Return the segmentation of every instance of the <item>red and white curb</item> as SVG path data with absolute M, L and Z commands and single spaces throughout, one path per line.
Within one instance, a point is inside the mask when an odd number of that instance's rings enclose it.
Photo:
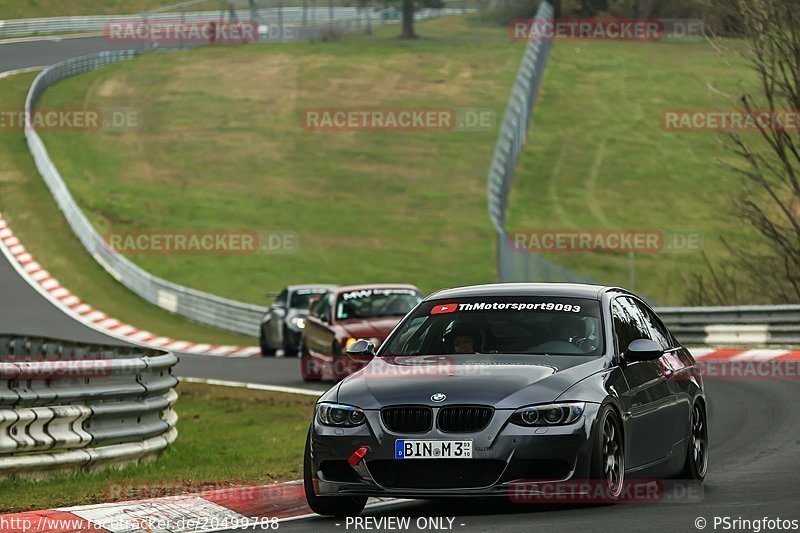
M 113 318 L 85 303 L 63 286 L 35 261 L 12 231 L 0 212 L 0 249 L 18 273 L 36 290 L 65 313 L 87 326 L 95 330 L 131 343 L 153 348 L 187 353 L 237 357 L 247 357 L 259 354 L 261 350 L 257 347 L 227 346 L 206 344 L 177 340 L 142 330 Z
M 721 348 L 701 348 L 688 348 L 695 359 L 705 361 L 748 361 L 759 362 L 789 360 L 800 360 L 800 350 L 770 349 Z
M 262 530 L 277 529 L 277 523 L 316 516 L 307 506 L 302 481 L 208 491 L 195 494 L 113 503 L 0 515 L 0 532 L 62 533 L 87 531 L 117 533 L 139 531 L 161 531 L 170 533 L 189 532 L 206 532 L 237 528 Z M 368 507 L 372 508 L 400 503 L 406 500 L 378 498 L 369 500 Z

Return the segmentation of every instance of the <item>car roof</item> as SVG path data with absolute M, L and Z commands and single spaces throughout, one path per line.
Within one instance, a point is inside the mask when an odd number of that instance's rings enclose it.
M 292 285 L 285 287 L 289 292 L 293 292 L 297 290 L 304 289 L 319 289 L 326 290 L 337 287 L 336 285 L 324 284 L 302 284 L 298 285 Z
M 471 297 L 516 296 L 539 296 L 562 297 L 572 297 L 599 300 L 602 294 L 609 290 L 616 290 L 628 292 L 618 288 L 599 285 L 566 283 L 497 283 L 444 289 L 429 295 L 425 300 L 434 300 L 450 298 Z
M 418 287 L 410 284 L 401 284 L 387 283 L 385 284 L 369 284 L 357 285 L 343 286 L 336 288 L 334 292 L 338 294 L 351 291 L 373 289 L 394 289 L 399 288 L 406 289 L 410 289 L 421 292 Z

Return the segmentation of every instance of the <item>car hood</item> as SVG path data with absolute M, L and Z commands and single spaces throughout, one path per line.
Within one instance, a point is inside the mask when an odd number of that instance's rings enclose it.
M 389 405 L 407 404 L 430 405 L 474 404 L 491 405 L 500 409 L 513 409 L 526 405 L 553 401 L 574 384 L 604 369 L 605 363 L 603 358 L 572 356 L 560 356 L 482 355 L 476 354 L 449 356 L 395 356 L 377 357 L 362 369 L 343 380 L 338 388 L 337 401 L 367 409 L 377 409 Z M 432 402 L 431 395 L 442 392 L 448 398 L 442 403 Z
M 389 334 L 403 317 L 399 316 L 393 317 L 381 317 L 365 319 L 348 319 L 337 322 L 351 337 L 360 338 L 377 338 L 383 341 Z

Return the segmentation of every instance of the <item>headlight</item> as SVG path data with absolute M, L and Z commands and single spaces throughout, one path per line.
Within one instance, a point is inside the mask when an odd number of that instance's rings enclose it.
M 585 406 L 585 402 L 571 402 L 565 403 L 537 406 L 525 407 L 518 410 L 513 414 L 510 420 L 514 424 L 527 427 L 538 426 L 554 426 L 571 424 L 580 418 L 584 412 Z
M 292 317 L 289 322 L 292 325 L 298 329 L 304 329 L 305 325 L 305 318 L 301 317 Z
M 316 417 L 319 422 L 323 425 L 341 427 L 353 427 L 358 426 L 364 423 L 366 419 L 363 409 L 351 406 L 338 404 L 323 403 L 318 405 Z

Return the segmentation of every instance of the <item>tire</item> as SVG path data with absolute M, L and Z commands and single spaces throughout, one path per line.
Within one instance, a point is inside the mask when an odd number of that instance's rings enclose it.
M 298 351 L 297 346 L 289 342 L 288 341 L 290 337 L 288 330 L 284 327 L 283 334 L 283 351 L 284 357 L 298 357 Z
M 709 446 L 708 442 L 707 419 L 705 405 L 699 401 L 693 405 L 690 426 L 690 432 L 689 439 L 687 443 L 687 451 L 684 465 L 680 473 L 677 477 L 681 479 L 694 481 L 700 483 L 704 481 L 706 475 L 708 464 L 708 452 Z
M 261 353 L 262 357 L 273 357 L 276 353 L 276 349 L 270 347 L 264 330 L 263 325 L 260 329 L 260 343 Z
M 590 476 L 592 480 L 603 484 L 603 502 L 608 503 L 614 503 L 620 499 L 624 490 L 625 462 L 624 441 L 620 419 L 617 413 L 612 407 L 607 405 L 601 409 L 598 414 L 596 435 L 592 453 L 592 460 Z
M 344 518 L 350 516 L 358 516 L 363 510 L 367 501 L 367 497 L 333 496 L 317 496 L 314 490 L 310 449 L 311 430 L 309 430 L 305 447 L 303 467 L 304 481 L 304 490 L 307 502 L 312 511 L 323 516 L 331 516 L 339 518 Z

